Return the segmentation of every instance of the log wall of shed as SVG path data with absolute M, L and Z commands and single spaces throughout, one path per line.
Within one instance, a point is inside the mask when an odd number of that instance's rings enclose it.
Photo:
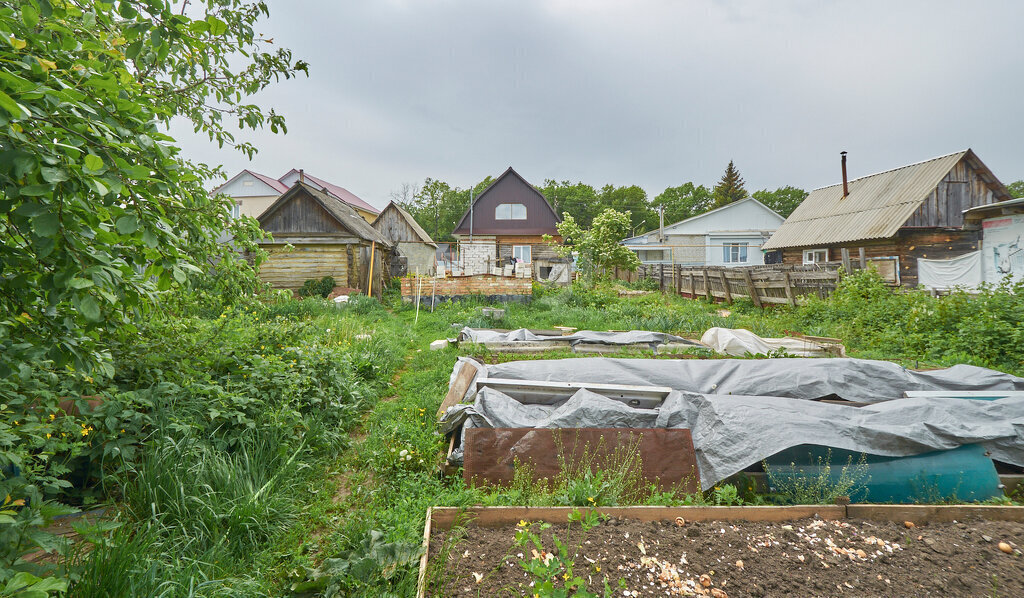
M 866 258 L 886 257 L 895 256 L 899 258 L 900 282 L 902 287 L 915 288 L 918 284 L 917 258 L 946 259 L 960 256 L 979 249 L 980 231 L 967 231 L 951 229 L 912 229 L 906 228 L 900 230 L 897 235 L 889 239 L 854 242 L 844 244 L 828 245 L 830 261 L 840 261 L 843 246 L 849 250 L 851 260 L 859 260 L 859 248 L 864 246 Z M 783 264 L 802 264 L 804 249 L 819 249 L 824 247 L 813 247 L 791 248 L 783 249 Z
M 293 249 L 287 250 L 282 246 L 264 246 L 269 255 L 266 261 L 260 266 L 259 277 L 275 288 L 290 289 L 300 288 L 307 279 L 320 279 L 325 276 L 330 276 L 335 279 L 335 285 L 355 288 L 359 288 L 359 278 L 358 247 L 351 244 L 310 244 L 294 245 Z

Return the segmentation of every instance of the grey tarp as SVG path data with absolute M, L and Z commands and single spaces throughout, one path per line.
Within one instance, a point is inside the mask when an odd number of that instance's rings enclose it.
M 617 384 L 665 386 L 687 392 L 815 399 L 836 395 L 849 401 L 870 403 L 902 397 L 905 391 L 1008 390 L 1024 390 L 1024 379 L 988 369 L 965 365 L 924 372 L 912 371 L 890 362 L 847 358 L 822 359 L 702 360 L 661 360 L 591 358 L 584 360 L 541 360 L 519 361 L 487 366 L 488 377 L 571 382 L 600 382 Z
M 1015 398 L 987 401 L 948 398 L 898 399 L 904 390 L 1022 390 L 1024 379 L 980 368 L 962 366 L 929 372 L 912 372 L 886 362 L 846 359 L 817 360 L 785 359 L 750 361 L 725 360 L 691 361 L 680 363 L 648 360 L 590 359 L 513 362 L 485 367 L 489 377 L 625 384 L 654 384 L 676 388 L 658 409 L 636 409 L 586 390 L 553 405 L 525 405 L 495 390 L 484 388 L 474 396 L 474 404 L 453 407 L 444 418 L 450 430 L 462 423 L 469 427 L 648 427 L 687 428 L 691 429 L 704 488 L 786 448 L 802 444 L 815 444 L 885 456 L 905 456 L 981 442 L 996 459 L 1024 467 L 1024 400 Z M 761 382 L 764 390 L 759 397 L 689 391 L 697 383 L 738 388 L 746 374 Z M 859 408 L 805 400 L 832 394 L 874 404 Z M 700 375 L 710 376 L 719 382 L 700 381 Z M 835 381 L 823 376 L 836 375 Z
M 538 335 L 525 328 L 504 332 L 466 327 L 461 330 L 460 339 L 478 343 L 491 342 L 509 343 L 514 342 L 540 342 L 551 341 L 568 342 L 572 345 L 583 343 L 614 345 L 647 344 L 653 347 L 668 343 L 682 343 L 701 347 L 699 343 L 666 333 L 646 331 L 613 332 L 584 330 L 563 336 L 552 336 Z

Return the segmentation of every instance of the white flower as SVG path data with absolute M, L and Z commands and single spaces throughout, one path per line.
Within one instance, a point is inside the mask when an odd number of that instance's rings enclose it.
M 405 457 L 408 453 L 408 451 L 404 449 L 399 453 L 400 458 L 401 457 Z

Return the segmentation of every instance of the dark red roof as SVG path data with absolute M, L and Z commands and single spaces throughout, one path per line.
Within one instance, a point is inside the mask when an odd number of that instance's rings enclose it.
M 304 172 L 303 178 L 321 187 L 328 193 L 348 204 L 352 206 L 378 215 L 381 211 L 349 191 L 339 186 L 316 177 Z M 297 171 L 293 169 L 281 176 L 280 180 Z

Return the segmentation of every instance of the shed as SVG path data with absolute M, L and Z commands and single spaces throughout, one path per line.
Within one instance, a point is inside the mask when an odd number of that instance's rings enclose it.
M 386 267 L 392 243 L 375 229 L 350 206 L 338 198 L 303 182 L 296 182 L 257 218 L 262 229 L 274 235 L 272 239 L 262 241 L 259 245 L 269 253 L 268 259 L 261 265 L 259 274 L 262 279 L 277 288 L 295 289 L 301 287 L 306 280 L 332 276 L 338 286 L 353 288 L 367 292 L 371 253 L 373 257 L 373 294 L 378 296 L 386 273 L 381 270 Z
M 964 212 L 965 228 L 980 230 L 982 237 L 980 258 L 983 281 L 991 283 L 998 283 L 1008 278 L 1013 282 L 1024 281 L 1024 198 L 1017 198 L 970 209 Z
M 781 250 L 784 263 L 803 264 L 840 260 L 845 250 L 854 259 L 858 258 L 862 249 L 866 258 L 877 264 L 886 264 L 885 272 L 893 282 L 910 287 L 918 286 L 918 259 L 936 260 L 957 257 L 978 250 L 980 238 L 979 231 L 964 228 L 963 211 L 1010 198 L 1009 192 L 970 148 L 958 152 L 814 190 L 779 228 L 764 246 L 764 250 Z
M 393 250 L 391 258 L 391 276 L 402 276 L 410 272 L 418 272 L 422 274 L 433 275 L 435 271 L 435 253 L 438 246 L 429 235 L 406 210 L 392 200 L 372 223 L 373 228 L 393 244 Z

